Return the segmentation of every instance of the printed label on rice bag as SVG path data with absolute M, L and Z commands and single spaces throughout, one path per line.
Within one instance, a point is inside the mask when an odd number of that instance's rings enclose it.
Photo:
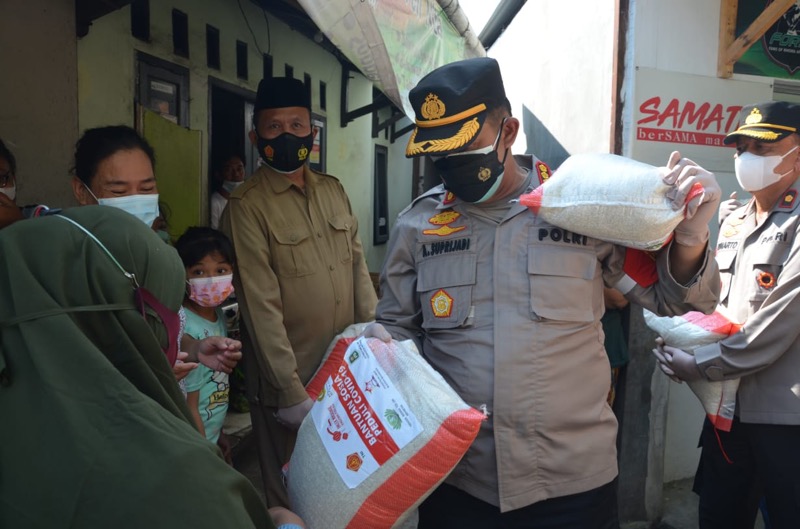
M 336 469 L 346 485 L 351 489 L 356 487 L 424 430 L 398 390 L 381 367 L 369 347 L 366 339 L 360 338 L 349 345 L 342 362 L 332 376 L 328 378 L 310 413 L 318 433 Z

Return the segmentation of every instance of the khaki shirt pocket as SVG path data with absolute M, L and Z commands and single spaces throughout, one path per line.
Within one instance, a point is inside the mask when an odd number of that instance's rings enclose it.
M 729 250 L 725 251 L 718 251 L 715 258 L 720 272 L 720 277 L 721 285 L 719 303 L 722 304 L 727 300 L 731 287 L 733 272 L 733 266 L 737 252 L 734 250 Z
M 296 229 L 277 230 L 272 233 L 276 243 L 272 248 L 272 266 L 278 276 L 285 277 L 299 277 L 314 274 L 314 265 L 317 260 L 314 255 L 313 243 L 309 239 L 309 232 Z
M 464 326 L 469 316 L 472 304 L 472 291 L 476 282 L 477 270 L 477 260 L 475 255 L 458 254 L 457 257 L 453 256 L 435 258 L 422 261 L 417 268 L 417 291 L 420 301 L 424 329 L 446 329 Z
M 594 291 L 595 287 L 594 283 L 598 262 L 595 254 L 571 248 L 547 245 L 528 245 L 528 269 L 530 288 L 531 315 L 533 319 L 545 319 L 575 322 L 593 322 L 595 318 L 593 307 Z
M 334 232 L 334 243 L 339 258 L 342 263 L 352 262 L 353 258 L 352 253 L 352 235 L 355 224 L 354 216 L 343 214 L 332 216 L 328 221 Z

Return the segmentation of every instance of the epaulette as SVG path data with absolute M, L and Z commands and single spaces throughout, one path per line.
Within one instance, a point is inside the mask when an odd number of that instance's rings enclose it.
M 419 202 L 425 198 L 429 197 L 440 196 L 444 196 L 447 192 L 442 184 L 441 184 L 434 187 L 422 194 L 413 199 L 411 203 L 398 214 L 398 218 L 402 216 L 415 206 Z

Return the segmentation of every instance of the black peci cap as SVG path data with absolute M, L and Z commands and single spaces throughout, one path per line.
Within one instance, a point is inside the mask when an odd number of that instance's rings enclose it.
M 766 142 L 776 142 L 800 130 L 800 106 L 788 102 L 774 101 L 744 106 L 740 114 L 740 124 L 738 129 L 728 134 L 724 140 L 725 145 L 735 142 L 738 136 L 743 136 Z
M 259 82 L 254 110 L 257 112 L 263 109 L 267 109 L 291 107 L 302 107 L 311 110 L 311 104 L 308 92 L 304 83 L 297 79 L 289 77 L 275 77 L 273 78 L 264 78 Z
M 415 157 L 427 154 L 442 156 L 462 150 L 468 146 L 479 133 L 489 111 L 508 104 L 498 63 L 492 58 L 482 57 L 458 61 L 440 67 L 426 75 L 409 93 L 409 100 L 416 114 L 415 127 L 407 144 L 406 157 Z

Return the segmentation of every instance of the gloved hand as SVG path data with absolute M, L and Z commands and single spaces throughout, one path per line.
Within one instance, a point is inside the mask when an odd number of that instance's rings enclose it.
M 683 209 L 685 217 L 675 229 L 675 239 L 677 243 L 686 246 L 694 246 L 705 243 L 709 237 L 708 223 L 717 211 L 721 195 L 721 189 L 713 174 L 699 166 L 694 162 L 686 158 L 681 158 L 679 151 L 673 151 L 665 168 L 669 171 L 663 176 L 663 183 L 676 186 L 666 194 L 671 201 L 673 209 Z
M 734 211 L 743 205 L 742 203 L 737 200 L 737 192 L 735 191 L 731 193 L 731 194 L 728 200 L 721 202 L 719 209 L 718 218 L 718 222 L 720 226 L 727 217 Z
M 373 322 L 366 327 L 362 335 L 363 337 L 370 338 L 377 338 L 384 342 L 389 343 L 392 339 L 391 335 L 381 324 Z
M 305 400 L 295 405 L 284 408 L 279 408 L 275 414 L 275 417 L 278 423 L 289 429 L 298 430 L 304 419 L 313 406 L 313 400 L 307 397 Z
M 657 347 L 653 351 L 654 356 L 658 359 L 660 369 L 668 376 L 672 379 L 678 382 L 684 381 L 689 382 L 703 379 L 704 378 L 699 368 L 696 363 L 694 356 L 681 349 L 665 345 L 662 339 L 658 338 L 656 341 Z

